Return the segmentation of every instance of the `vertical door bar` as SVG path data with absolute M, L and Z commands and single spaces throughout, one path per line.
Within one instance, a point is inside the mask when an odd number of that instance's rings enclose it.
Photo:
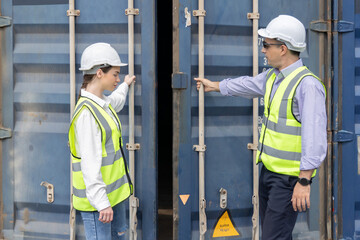
M 172 127 L 173 125 L 173 130 L 172 163 L 172 181 L 173 191 L 172 195 L 173 207 L 173 240 L 178 240 L 179 220 L 179 176 L 178 172 L 179 162 L 179 149 L 180 141 L 179 143 L 180 131 L 180 122 L 178 121 L 180 118 L 180 91 L 173 88 L 172 93 L 172 102 L 173 120 Z M 179 44 L 180 46 L 179 38 L 179 7 L 180 5 L 179 0 L 172 0 L 172 22 L 173 30 L 172 34 L 173 44 L 172 48 L 173 56 L 172 63 L 173 67 L 172 69 L 172 73 L 180 72 L 179 61 Z
M 329 136 L 327 140 L 328 145 L 327 150 L 327 156 L 325 162 L 320 166 L 319 173 L 319 207 L 320 205 L 319 214 L 319 224 L 320 240 L 327 240 L 327 225 L 328 205 L 331 200 L 332 199 L 328 199 L 328 192 L 332 193 L 330 188 L 329 190 L 327 181 L 328 177 L 328 166 L 331 165 L 332 157 L 332 140 Z M 329 79 L 328 72 L 329 74 L 328 68 L 332 69 L 330 64 L 328 67 L 328 61 L 326 57 L 329 51 L 325 51 L 326 46 L 331 48 L 331 41 L 329 46 L 328 38 L 325 45 L 325 33 L 319 33 L 319 77 L 323 80 L 327 90 L 329 91 L 331 88 L 331 76 Z M 328 92 L 326 100 L 326 109 L 328 118 L 327 121 L 327 132 L 330 137 L 331 135 L 331 104 L 328 103 L 331 101 L 331 92 Z M 319 21 L 325 21 L 327 1 L 323 0 L 319 0 Z
M 252 225 L 253 223 L 252 232 L 252 240 L 259 240 L 259 201 L 258 190 L 259 168 L 257 164 L 256 165 L 256 160 L 258 141 L 258 98 L 254 98 L 253 101 L 253 142 L 252 146 L 253 154 L 253 196 L 252 198 L 253 208 Z M 258 7 L 258 0 L 253 0 L 253 13 L 247 17 L 253 19 L 253 76 L 256 76 L 258 73 L 258 25 L 259 18 Z
M 328 13 L 326 14 L 328 26 L 329 31 L 327 31 L 327 50 L 326 57 L 327 55 L 326 70 L 326 81 L 328 94 L 327 95 L 327 100 L 326 98 L 327 104 L 328 124 L 327 128 L 328 138 L 328 157 L 326 167 L 326 174 L 327 184 L 326 197 L 327 201 L 326 212 L 326 220 L 327 238 L 332 240 L 332 214 L 331 209 L 333 209 L 333 187 L 332 183 L 333 175 L 333 170 L 332 166 L 333 164 L 332 153 L 333 155 L 332 149 L 334 149 L 338 146 L 334 146 L 332 142 L 332 131 L 336 128 L 333 124 L 332 109 L 331 110 L 332 102 L 332 77 L 333 79 L 332 72 L 332 55 L 333 57 L 332 49 L 332 32 L 331 30 L 332 26 L 331 22 L 332 18 L 332 0 L 327 0 L 326 8 Z
M 137 233 L 136 229 L 137 225 L 137 216 L 138 200 L 135 196 L 135 145 L 134 112 L 134 83 L 131 83 L 129 91 L 129 142 L 128 146 L 129 154 L 129 163 L 130 175 L 133 185 L 133 195 L 130 196 L 129 203 L 129 218 L 130 232 L 129 236 L 131 240 L 137 240 Z M 134 17 L 135 13 L 133 0 L 128 0 L 128 8 L 126 12 L 128 16 L 128 72 L 130 77 L 134 75 Z
M 75 56 L 75 14 L 74 16 L 75 8 L 75 0 L 69 0 L 69 10 L 68 14 L 69 18 L 69 42 L 70 50 L 69 48 L 70 62 L 70 119 L 72 118 L 72 114 L 74 110 L 75 106 L 75 101 L 76 95 L 75 91 L 76 87 Z M 70 225 L 70 240 L 75 240 L 76 231 L 76 211 L 73 206 L 72 196 L 73 194 L 73 186 L 72 181 L 73 183 L 72 172 L 72 162 L 70 156 L 70 217 L 69 221 Z
M 199 90 L 199 150 L 199 211 L 199 228 L 200 240 L 204 240 L 207 229 L 207 223 L 205 210 L 206 206 L 205 193 L 205 147 L 204 140 L 205 142 L 204 129 L 204 87 L 202 83 Z M 204 0 L 198 0 L 198 13 L 194 15 L 198 16 L 198 47 L 198 51 L 199 63 L 198 70 L 199 78 L 204 78 L 204 19 L 205 15 L 204 4 Z

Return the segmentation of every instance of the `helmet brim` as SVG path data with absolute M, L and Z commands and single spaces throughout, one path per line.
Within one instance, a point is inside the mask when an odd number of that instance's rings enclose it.
M 129 64 L 127 63 L 122 63 L 118 64 L 113 64 L 109 66 L 116 67 L 121 67 L 126 66 Z M 87 71 L 95 67 L 96 66 L 91 66 L 93 67 L 79 68 L 80 71 Z
M 270 35 L 266 30 L 266 29 L 263 28 L 258 30 L 258 35 L 262 36 L 260 37 L 269 38 L 274 38 L 271 36 Z

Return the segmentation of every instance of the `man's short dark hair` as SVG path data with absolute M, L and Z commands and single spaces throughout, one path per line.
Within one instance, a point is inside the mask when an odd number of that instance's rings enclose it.
M 296 56 L 299 57 L 300 56 L 300 52 L 294 51 L 289 49 L 289 50 L 291 54 Z

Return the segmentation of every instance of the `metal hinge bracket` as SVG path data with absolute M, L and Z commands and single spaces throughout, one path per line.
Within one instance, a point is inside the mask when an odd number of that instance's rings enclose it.
M 12 18 L 4 16 L 0 16 L 0 27 L 6 27 L 11 25 L 12 23 Z
M 193 16 L 198 17 L 205 17 L 206 15 L 206 11 L 204 10 L 193 10 Z
M 187 89 L 188 81 L 188 75 L 182 72 L 177 72 L 172 74 L 172 88 L 175 89 Z
M 128 143 L 126 145 L 126 149 L 128 149 L 130 151 L 140 150 L 141 147 L 139 143 L 132 144 Z
M 341 20 L 339 21 L 335 21 L 333 32 L 338 32 L 342 33 L 349 32 L 353 32 L 355 29 L 354 24 L 353 22 L 343 21 L 345 20 Z
M 80 16 L 80 10 L 67 10 L 67 14 L 68 18 L 70 16 Z
M 201 152 L 205 152 L 206 150 L 206 145 L 201 146 L 199 145 L 193 145 L 193 147 L 194 151 Z
M 259 19 L 260 18 L 260 14 L 258 13 L 248 13 L 247 16 L 248 19 Z
M 338 20 L 326 21 L 319 20 L 315 21 L 312 21 L 310 24 L 310 28 L 312 31 L 319 32 L 329 32 L 329 31 L 333 32 L 344 33 L 349 32 L 353 32 L 355 29 L 354 24 L 355 23 L 342 20 Z
M 125 15 L 139 15 L 139 9 L 131 8 L 127 8 L 129 9 L 125 9 Z
M 8 128 L 0 127 L 0 139 L 2 139 L 11 138 L 12 136 L 12 130 Z
M 354 133 L 349 131 L 344 130 L 340 130 L 340 131 L 335 132 L 333 138 L 333 142 L 346 142 L 353 141 L 354 139 Z

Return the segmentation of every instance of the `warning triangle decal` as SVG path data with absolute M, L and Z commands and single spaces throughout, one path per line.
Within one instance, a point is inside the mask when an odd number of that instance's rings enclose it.
M 220 217 L 217 222 L 214 229 L 212 238 L 222 237 L 239 236 L 240 236 L 240 234 L 236 229 L 234 225 L 229 212 L 227 211 L 229 210 L 225 210 Z
M 190 195 L 191 194 L 186 194 L 182 195 L 179 195 L 180 198 L 183 204 L 186 205 L 187 202 Z

